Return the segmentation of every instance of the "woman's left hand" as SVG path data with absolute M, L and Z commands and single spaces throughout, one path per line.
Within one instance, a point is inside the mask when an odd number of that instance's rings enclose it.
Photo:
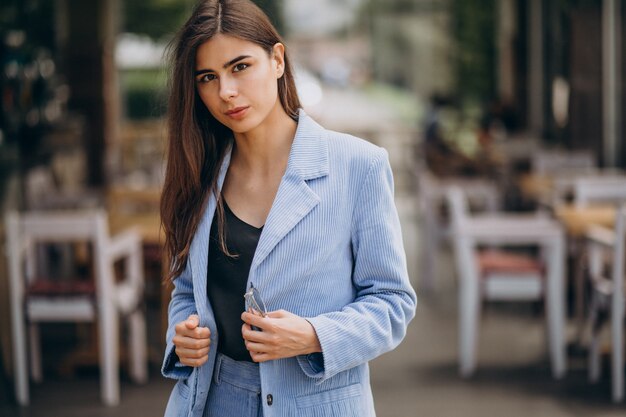
M 317 352 L 321 352 L 320 342 L 312 325 L 304 318 L 283 310 L 268 312 L 265 318 L 245 311 L 241 317 L 244 322 L 242 332 L 246 347 L 254 362 L 262 362 Z M 255 326 L 263 331 L 253 330 L 251 326 Z

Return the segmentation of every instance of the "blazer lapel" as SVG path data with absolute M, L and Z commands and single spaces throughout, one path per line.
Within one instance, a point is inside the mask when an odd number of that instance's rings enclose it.
M 214 329 L 215 323 L 208 303 L 207 292 L 207 283 L 206 279 L 207 275 L 210 230 L 217 203 L 214 195 L 210 195 L 207 204 L 206 208 L 190 247 L 189 258 L 191 269 L 195 299 L 198 312 L 201 321 L 200 325 L 205 327 L 210 324 Z M 220 168 L 217 185 L 219 190 L 221 190 L 230 161 L 232 150 L 232 145 L 227 152 Z M 207 322 L 210 318 L 211 322 Z
M 328 144 L 324 129 L 316 123 L 301 110 L 299 116 L 298 125 L 290 153 L 287 168 L 280 185 L 260 238 L 252 263 L 251 270 L 260 265 L 282 239 L 320 202 L 320 197 L 308 186 L 307 181 L 327 175 L 329 166 L 328 157 Z

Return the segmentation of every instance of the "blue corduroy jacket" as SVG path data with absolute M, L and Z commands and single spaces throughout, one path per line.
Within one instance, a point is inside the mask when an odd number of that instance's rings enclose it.
M 260 363 L 262 398 L 272 393 L 273 401 L 270 406 L 263 400 L 264 417 L 367 417 L 375 415 L 369 380 L 368 361 L 396 347 L 404 337 L 407 325 L 415 314 L 416 296 L 409 282 L 399 220 L 393 197 L 393 179 L 386 151 L 358 138 L 324 129 L 301 110 L 286 170 L 256 248 L 248 279 L 261 293 L 269 311 L 283 309 L 308 319 L 316 330 L 323 353 Z M 216 205 L 214 195 L 209 200 L 191 246 L 186 269 L 176 280 L 169 308 L 169 324 L 166 350 L 162 370 L 163 376 L 178 379 L 167 405 L 165 416 L 202 416 L 211 380 L 219 338 L 213 312 L 207 296 L 207 261 L 210 229 Z M 211 347 L 208 361 L 196 369 L 179 363 L 172 342 L 175 325 L 194 313 L 199 315 L 200 325 L 211 330 Z M 217 185 L 221 189 L 230 161 L 228 153 L 222 164 Z

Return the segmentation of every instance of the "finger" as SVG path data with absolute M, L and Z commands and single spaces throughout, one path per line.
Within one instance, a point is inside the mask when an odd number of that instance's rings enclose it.
M 255 326 L 261 329 L 265 329 L 267 325 L 266 319 L 262 317 L 248 312 L 243 312 L 241 316 L 241 319 L 246 323 L 252 326 Z
M 181 334 L 187 330 L 187 328 L 185 324 L 185 321 L 181 321 L 183 322 L 180 322 L 175 325 L 175 330 L 176 334 Z
M 181 331 L 176 333 L 176 336 L 182 337 L 186 337 L 194 339 L 209 339 L 210 337 L 210 330 L 207 328 L 198 327 L 198 328 L 192 330 L 186 329 L 186 328 Z
M 210 338 L 211 333 L 209 328 L 207 327 L 197 327 L 191 331 L 191 337 L 192 337 L 200 339 L 206 339 Z
M 247 336 L 250 332 L 254 331 L 251 327 L 251 326 L 246 323 L 245 322 L 242 326 L 241 333 L 242 331 L 242 336 L 245 340 Z
M 195 314 L 191 314 L 185 322 L 185 326 L 189 329 L 191 330 L 196 328 L 199 324 L 199 317 Z
M 180 362 L 184 365 L 190 366 L 193 367 L 198 367 L 202 365 L 207 362 L 208 358 L 208 355 L 204 357 L 199 359 L 194 359 L 188 358 L 180 359 Z
M 195 359 L 200 359 L 208 355 L 209 347 L 207 347 L 200 349 L 192 349 L 181 347 L 177 347 L 175 350 L 176 355 L 180 358 Z
M 242 336 L 244 340 L 255 342 L 259 342 L 261 343 L 266 342 L 271 338 L 267 333 L 258 331 L 253 329 L 248 325 L 243 325 L 248 327 L 242 329 Z
M 177 327 L 176 335 L 194 338 L 201 338 L 205 339 L 210 337 L 210 329 L 206 327 L 197 327 L 190 330 L 187 326 L 184 321 L 181 327 Z
M 292 315 L 292 313 L 290 313 L 285 310 L 281 310 L 272 311 L 267 313 L 267 317 L 274 318 L 282 318 L 287 317 Z
M 191 349 L 201 349 L 210 346 L 210 338 L 201 338 L 201 339 L 184 336 L 176 335 L 172 340 L 175 346 L 180 347 Z
M 268 361 L 273 359 L 273 356 L 270 355 L 266 353 L 252 352 L 250 352 L 251 358 L 252 358 L 254 362 L 259 363 Z
M 263 353 L 268 353 L 268 346 L 262 343 L 253 342 L 247 341 L 245 341 L 245 345 L 246 349 L 250 352 Z

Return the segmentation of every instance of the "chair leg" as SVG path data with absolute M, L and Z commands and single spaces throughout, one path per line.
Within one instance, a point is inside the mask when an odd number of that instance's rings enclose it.
M 42 361 L 41 354 L 41 347 L 40 338 L 39 325 L 35 323 L 31 323 L 28 325 L 29 331 L 30 356 L 31 370 L 31 376 L 33 380 L 38 383 L 43 381 Z
M 590 339 L 588 358 L 589 369 L 588 376 L 589 382 L 594 384 L 598 382 L 601 376 L 600 346 L 598 334 L 594 334 L 591 340 Z
M 565 308 L 563 278 L 565 274 L 564 255 L 564 243 L 562 239 L 559 239 L 551 245 L 547 259 L 548 261 L 548 274 L 546 299 L 547 307 L 547 315 L 550 351 L 553 378 L 558 379 L 562 378 L 566 372 L 566 350 L 564 330 L 565 318 Z
M 611 317 L 612 347 L 612 397 L 614 402 L 622 402 L 624 398 L 624 372 L 623 319 L 623 314 L 624 310 L 623 299 L 616 301 L 614 298 Z
M 143 383 L 147 382 L 148 377 L 147 360 L 148 362 L 147 354 L 146 339 L 147 341 L 145 318 L 143 313 L 139 308 L 129 316 L 129 338 L 130 372 L 132 379 L 137 383 Z
M 28 372 L 27 355 L 26 328 L 23 315 L 21 313 L 21 305 L 17 308 L 13 308 L 12 332 L 13 346 L 13 359 L 16 399 L 19 405 L 24 406 L 29 405 L 29 385 Z
M 100 308 L 99 323 L 99 350 L 101 373 L 101 396 L 103 403 L 109 406 L 114 406 L 119 404 L 120 399 L 119 376 L 119 328 L 118 317 L 113 305 L 108 302 L 104 301 Z
M 576 337 L 578 344 L 582 343 L 584 331 L 584 326 L 585 320 L 584 316 L 585 308 L 585 269 L 587 265 L 587 255 L 586 248 L 578 242 L 575 242 L 578 257 L 575 261 L 574 281 L 575 287 L 574 289 L 575 293 L 575 306 L 576 328 Z
M 19 217 L 16 213 L 10 213 L 5 216 L 6 236 L 6 251 L 8 267 L 9 289 L 11 317 L 11 328 L 13 359 L 13 371 L 15 383 L 15 389 L 16 399 L 19 404 L 23 406 L 28 405 L 29 401 L 29 397 L 26 332 L 24 303 L 25 299 L 23 284 L 22 258 L 20 246 Z
M 600 380 L 601 372 L 600 349 L 599 334 L 601 327 L 599 322 L 600 318 L 598 313 L 600 307 L 598 297 L 598 295 L 594 292 L 591 299 L 586 333 L 589 335 L 588 368 L 588 378 L 590 383 L 596 383 Z
M 476 366 L 476 357 L 477 343 L 479 328 L 480 306 L 480 296 L 477 282 L 462 282 L 460 288 L 459 298 L 460 296 L 459 321 L 460 325 L 459 332 L 460 352 L 459 350 L 460 374 L 464 377 L 469 377 L 474 373 Z

